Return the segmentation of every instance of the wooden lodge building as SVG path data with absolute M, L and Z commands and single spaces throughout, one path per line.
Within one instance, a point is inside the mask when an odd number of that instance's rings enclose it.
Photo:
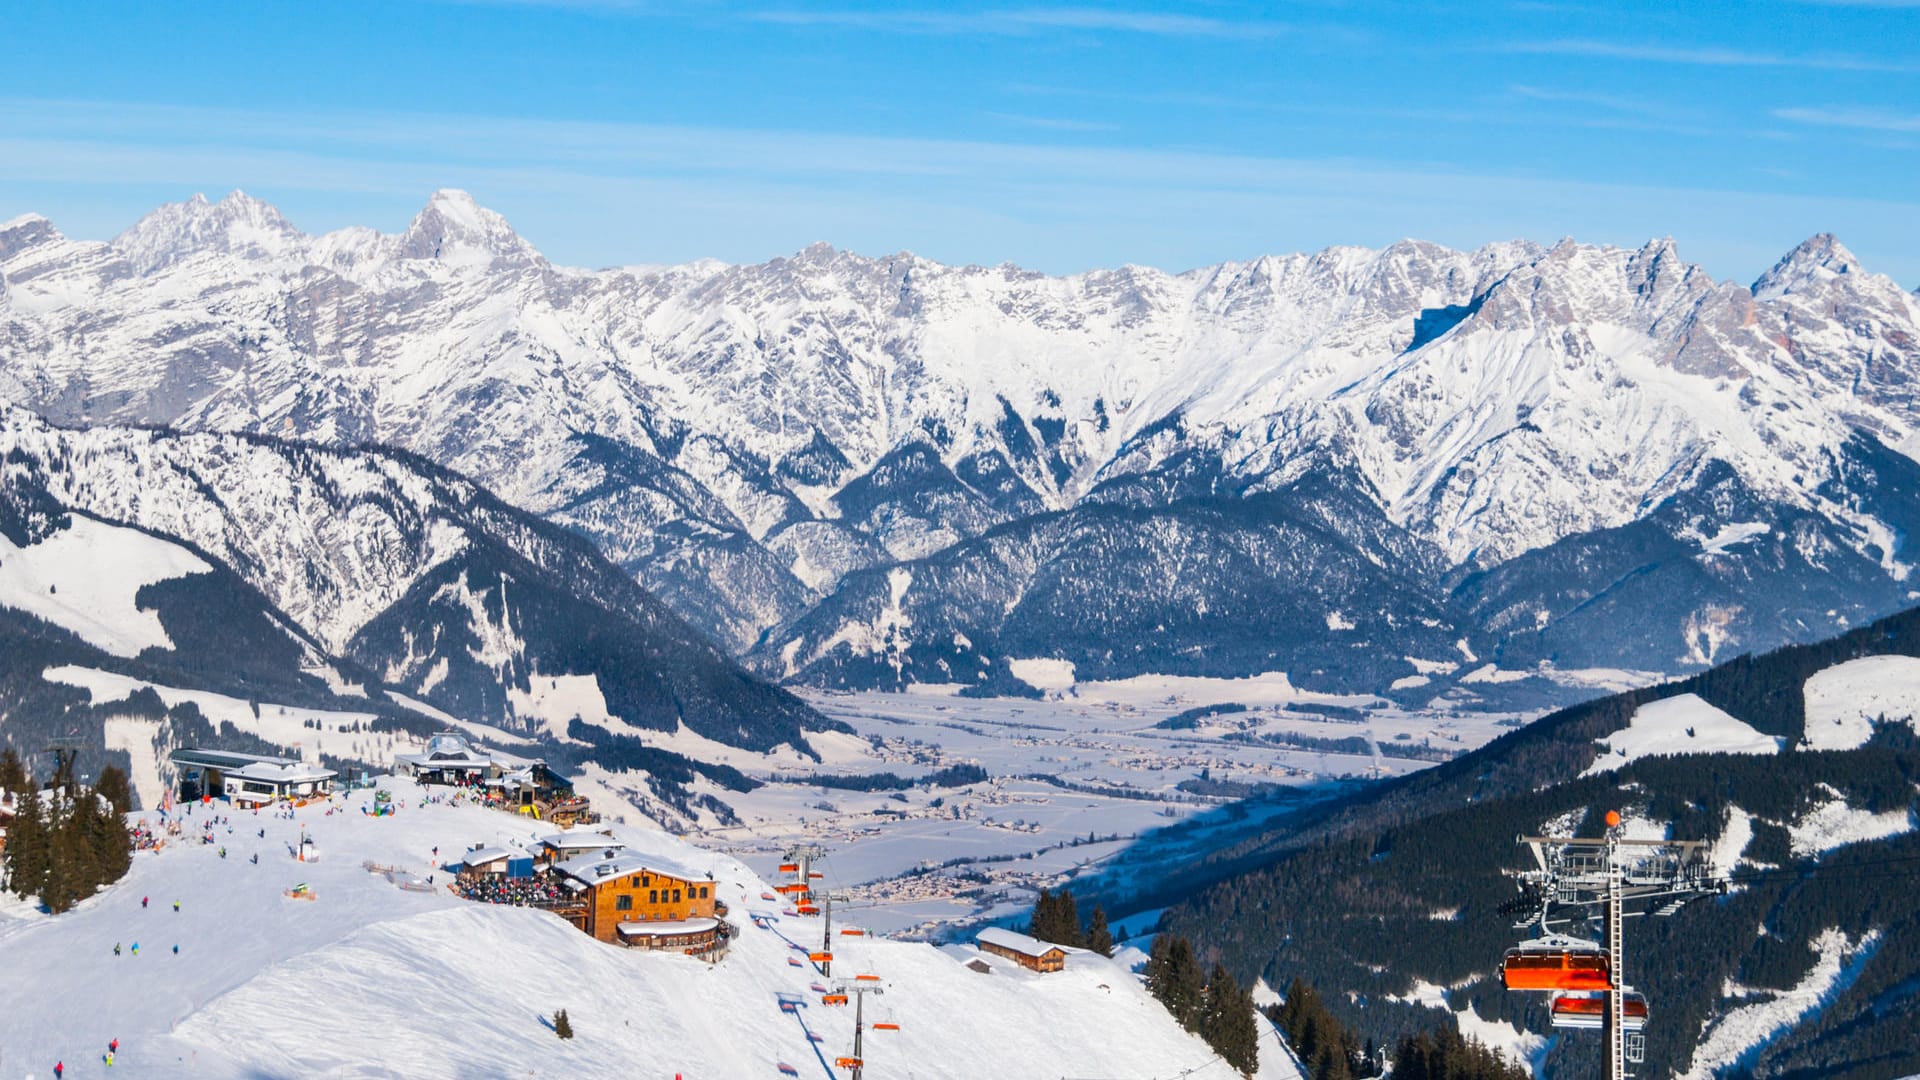
M 1065 969 L 1066 950 L 1059 945 L 1041 941 L 1030 936 L 1002 928 L 994 927 L 980 931 L 975 941 L 982 951 L 1009 959 L 1035 972 L 1057 972 Z
M 580 906 L 557 912 L 597 940 L 649 949 L 675 949 L 714 960 L 724 951 L 727 935 L 715 894 L 715 884 L 710 873 L 703 874 L 661 858 L 622 850 L 616 845 L 604 845 L 599 849 L 556 864 L 551 869 L 565 888 L 580 897 Z

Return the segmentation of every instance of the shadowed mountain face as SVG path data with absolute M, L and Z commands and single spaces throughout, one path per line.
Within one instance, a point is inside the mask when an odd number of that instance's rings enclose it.
M 874 260 L 820 246 L 764 264 L 577 271 L 551 266 L 499 217 L 457 192 L 439 192 L 401 236 L 352 229 L 312 238 L 246 195 L 165 206 L 109 244 L 73 242 L 32 216 L 0 227 L 0 395 L 63 424 L 135 423 L 399 446 L 471 476 L 510 503 L 578 532 L 696 627 L 771 675 L 836 686 L 948 680 L 991 685 L 1007 659 L 1047 656 L 1099 674 L 1286 671 L 1330 685 L 1375 689 L 1441 661 L 1682 670 L 1734 651 L 1816 636 L 1904 602 L 1910 558 L 1898 492 L 1911 482 L 1920 301 L 1822 235 L 1794 250 L 1750 288 L 1713 280 L 1662 241 L 1637 249 L 1504 242 L 1466 253 L 1412 241 L 1165 273 L 1135 266 L 1056 279 L 1011 268 L 947 267 L 903 254 Z M 1630 634 L 1588 630 L 1601 613 L 1637 624 Z M 899 581 L 901 618 L 871 629 Z M 1260 609 L 1291 621 L 1263 645 Z

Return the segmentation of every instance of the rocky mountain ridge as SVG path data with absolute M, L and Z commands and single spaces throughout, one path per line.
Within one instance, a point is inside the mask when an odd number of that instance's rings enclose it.
M 1761 592 L 1791 602 L 1802 576 L 1837 560 L 1879 568 L 1839 606 L 1762 612 L 1699 655 L 1697 626 L 1727 620 L 1707 597 L 1682 597 L 1638 662 L 1668 671 L 1883 613 L 1905 597 L 1910 556 L 1894 511 L 1856 480 L 1906 470 L 1919 423 L 1920 301 L 1822 235 L 1799 246 L 1750 288 L 1714 280 L 1663 240 L 1636 249 L 1511 241 L 1464 253 L 1417 241 L 1229 263 L 1176 274 L 1133 266 L 1057 278 L 1013 268 L 949 267 L 906 254 L 871 259 L 819 245 L 764 264 L 573 270 L 556 267 L 468 195 L 440 191 L 401 235 L 354 229 L 306 237 L 266 204 L 240 194 L 165 206 L 108 244 L 68 241 L 41 217 L 0 225 L 0 393 L 62 424 L 135 423 L 396 445 L 473 476 L 512 503 L 580 532 L 686 618 L 769 673 L 815 683 L 974 680 L 1014 655 L 966 656 L 964 670 L 892 663 L 883 638 L 860 631 L 889 582 L 907 575 L 902 611 L 958 605 L 980 614 L 940 621 L 940 643 L 906 634 L 910 651 L 998 635 L 1000 618 L 967 578 L 929 594 L 918 560 L 955 561 L 988 535 L 1121 503 L 1165 525 L 1205 499 L 1257 500 L 1319 474 L 1342 478 L 1342 510 L 1319 523 L 1354 545 L 1353 558 L 1421 578 L 1435 629 L 1494 659 L 1512 636 L 1452 593 L 1462 579 L 1651 518 L 1690 491 L 1738 491 L 1663 529 L 1710 563 L 1745 555 L 1725 532 L 1774 536 Z M 1580 595 L 1573 604 L 1510 594 L 1504 620 L 1556 619 L 1619 583 L 1602 577 L 1533 585 Z M 1174 592 L 1202 595 L 1200 651 L 1245 629 L 1204 619 L 1225 578 Z M 1150 591 L 1120 598 L 1148 628 L 1180 615 Z M 1303 607 L 1321 602 L 1310 565 L 1281 581 Z M 1392 632 L 1366 635 L 1372 652 L 1408 656 L 1422 643 Z M 1395 593 L 1343 599 L 1386 624 Z M 1065 626 L 1058 611 L 1021 636 L 1043 647 Z M 1310 661 L 1283 648 L 1262 661 L 1290 670 Z M 1176 651 L 1110 670 L 1186 664 Z M 1031 559 L 1000 592 L 1025 595 Z M 1167 547 L 1159 578 L 1184 572 Z

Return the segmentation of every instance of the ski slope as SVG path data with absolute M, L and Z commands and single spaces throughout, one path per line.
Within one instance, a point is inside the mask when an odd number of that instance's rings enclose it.
M 795 945 L 818 946 L 818 921 L 779 917 L 780 905 L 760 899 L 767 886 L 739 863 L 648 830 L 615 828 L 633 848 L 712 872 L 742 934 L 720 964 L 601 945 L 545 912 L 466 903 L 444 890 L 412 892 L 362 868 L 364 860 L 447 881 L 433 864 L 472 844 L 523 846 L 544 829 L 532 821 L 471 805 L 422 804 L 423 790 L 397 778 L 385 783 L 400 810 L 389 818 L 364 815 L 373 793 L 362 790 L 280 816 L 237 812 L 205 846 L 192 834 L 159 852 L 139 852 L 127 877 L 63 916 L 49 917 L 12 902 L 0 907 L 0 970 L 33 975 L 0 982 L 0 1077 L 47 1077 L 58 1060 L 73 1078 L 108 1074 L 102 1057 L 110 1040 L 121 1041 L 113 1075 L 149 1077 L 407 1077 L 673 1075 L 694 1078 L 781 1078 L 783 1063 L 804 1079 L 845 1075 L 829 1063 L 852 1047 L 852 1010 L 823 1006 L 810 986 L 822 981 Z M 869 999 L 867 1021 L 897 1022 L 901 1030 L 867 1033 L 867 1077 L 1233 1076 L 1196 1037 L 1182 1030 L 1119 963 L 1080 953 L 1059 975 L 1033 975 L 990 956 L 988 975 L 967 968 L 977 950 L 835 936 L 836 973 L 881 975 L 885 995 Z M 301 864 L 289 855 L 303 830 L 317 842 L 321 860 Z M 544 1019 L 566 1008 L 577 1038 L 559 1041 Z M 282 891 L 302 881 L 318 896 L 312 903 L 286 899 Z M 1282 1055 L 1270 1051 L 1263 1077 L 1291 1075 Z M 782 995 L 802 1003 L 793 1014 L 780 1010 Z

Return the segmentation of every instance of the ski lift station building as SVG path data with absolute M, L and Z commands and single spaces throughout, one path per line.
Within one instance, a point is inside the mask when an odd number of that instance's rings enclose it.
M 991 927 L 980 932 L 976 937 L 976 944 L 985 952 L 1010 959 L 1024 967 L 1037 972 L 1056 972 L 1064 970 L 1066 951 L 1063 947 L 1003 928 Z
M 393 757 L 396 768 L 422 784 L 469 784 L 497 790 L 509 805 L 529 806 L 572 795 L 572 783 L 552 770 L 543 759 L 524 757 L 476 744 L 460 732 L 440 732 L 429 738 L 422 752 L 397 754 Z
M 277 801 L 329 795 L 338 776 L 335 770 L 289 758 L 200 748 L 179 748 L 168 755 L 179 776 L 180 798 L 224 797 L 241 806 L 263 806 Z

